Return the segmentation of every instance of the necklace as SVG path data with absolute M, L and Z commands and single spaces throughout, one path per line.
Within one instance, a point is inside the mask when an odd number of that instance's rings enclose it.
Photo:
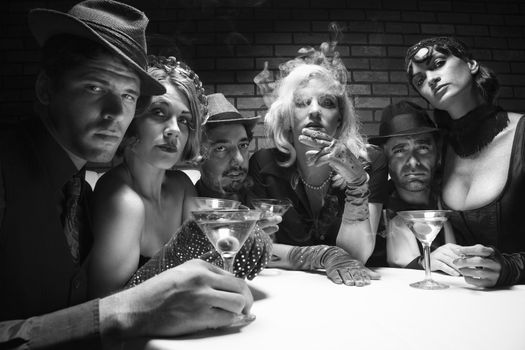
M 299 177 L 301 181 L 305 187 L 311 190 L 317 191 L 321 190 L 328 184 L 331 179 L 334 172 L 332 169 L 329 175 L 320 185 L 316 186 L 310 184 L 305 180 L 303 178 L 300 174 Z
M 502 130 L 506 128 L 509 122 L 508 116 L 506 112 L 498 106 L 490 105 L 481 105 L 457 120 L 452 119 L 445 111 L 435 110 L 435 115 L 438 126 L 446 131 L 447 139 L 457 155 L 463 158 L 470 156 L 480 151 L 492 141 Z

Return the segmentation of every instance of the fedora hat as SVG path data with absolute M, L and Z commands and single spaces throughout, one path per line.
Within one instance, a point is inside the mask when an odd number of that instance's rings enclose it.
M 134 68 L 141 81 L 141 95 L 161 95 L 166 91 L 163 85 L 147 73 L 147 51 L 145 31 L 149 20 L 144 13 L 131 6 L 113 0 L 86 0 L 75 5 L 66 13 L 54 10 L 37 8 L 30 11 L 28 18 L 29 26 L 39 45 L 43 45 L 50 37 L 60 34 L 68 34 L 93 40 L 108 49 Z
M 238 111 L 226 98 L 222 93 L 215 93 L 207 96 L 208 117 L 204 124 L 215 125 L 229 123 L 227 124 L 239 123 L 247 125 L 251 130 L 255 126 L 260 118 L 259 116 L 252 117 L 244 116 L 238 112 Z
M 398 136 L 408 136 L 439 131 L 435 124 L 424 109 L 418 105 L 409 101 L 401 101 L 401 102 L 387 106 L 382 112 L 381 121 L 379 129 L 379 135 L 369 138 L 369 142 L 373 144 L 379 145 L 385 142 L 388 138 Z

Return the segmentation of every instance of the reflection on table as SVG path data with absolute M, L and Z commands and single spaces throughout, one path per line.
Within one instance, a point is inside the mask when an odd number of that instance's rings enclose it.
M 381 280 L 372 282 L 370 286 L 359 288 L 332 284 L 322 273 L 312 273 L 271 269 L 266 270 L 254 280 L 249 282 L 256 300 L 252 309 L 257 318 L 252 324 L 240 329 L 217 330 L 173 339 L 153 339 L 133 344 L 132 348 L 192 350 L 241 349 L 247 350 L 260 349 L 409 349 L 441 350 L 446 349 L 482 349 L 525 350 L 525 286 L 516 286 L 504 289 L 488 290 L 477 289 L 466 284 L 462 277 L 452 277 L 436 273 L 433 279 L 450 285 L 449 289 L 432 291 L 412 288 L 408 284 L 424 278 L 424 272 L 419 270 L 382 268 L 377 270 L 382 276 Z

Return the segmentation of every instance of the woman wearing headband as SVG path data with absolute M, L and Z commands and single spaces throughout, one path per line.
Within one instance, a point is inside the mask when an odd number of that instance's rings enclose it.
M 406 67 L 409 81 L 415 90 L 435 108 L 435 117 L 439 127 L 445 130 L 447 145 L 444 161 L 442 199 L 444 208 L 453 210 L 450 220 L 455 230 L 457 243 L 463 246 L 457 256 L 451 258 L 469 283 L 484 287 L 511 285 L 525 282 L 525 223 L 523 219 L 525 203 L 525 119 L 519 114 L 505 111 L 494 102 L 500 85 L 494 73 L 475 59 L 464 43 L 452 37 L 438 37 L 423 40 L 408 49 L 406 59 Z
M 189 177 L 183 171 L 171 169 L 178 163 L 191 163 L 199 160 L 201 124 L 206 115 L 206 97 L 199 78 L 188 66 L 172 57 L 149 56 L 148 73 L 164 85 L 167 92 L 163 95 L 154 97 L 150 105 L 135 117 L 127 131 L 120 148 L 124 161 L 108 172 L 98 181 L 94 192 L 93 221 L 94 243 L 89 269 L 89 290 L 92 296 L 101 296 L 119 289 L 129 281 L 131 286 L 137 284 L 165 270 L 214 250 L 210 243 L 191 218 L 191 210 L 197 209 L 193 199 L 196 195 L 196 191 Z M 245 252 L 247 263 L 236 264 L 236 274 L 241 277 L 253 278 L 261 266 L 266 264 L 264 257 L 266 242 L 258 236 L 245 244 L 243 249 L 254 249 Z M 164 257 L 169 252 L 170 258 L 161 267 L 149 268 L 130 279 L 138 269 L 165 246 L 169 242 L 168 251 L 163 250 Z M 221 261 L 217 254 L 208 254 L 208 259 L 219 265 Z

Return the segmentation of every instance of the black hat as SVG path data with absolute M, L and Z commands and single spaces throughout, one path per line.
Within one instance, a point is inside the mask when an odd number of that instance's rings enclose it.
M 215 125 L 220 124 L 239 124 L 239 123 L 247 125 L 251 130 L 256 125 L 260 118 L 259 116 L 252 117 L 244 116 L 238 112 L 238 111 L 226 98 L 222 93 L 217 93 L 208 95 L 207 96 L 208 118 L 204 124 L 211 124 Z
M 379 130 L 379 135 L 374 137 L 369 137 L 369 142 L 378 145 L 384 143 L 388 138 L 396 136 L 407 136 L 438 131 L 439 130 L 423 108 L 416 104 L 409 101 L 402 101 L 398 103 L 389 105 L 383 110 Z
M 141 80 L 141 95 L 163 95 L 166 91 L 163 85 L 147 73 L 147 51 L 145 31 L 149 20 L 144 13 L 131 6 L 113 0 L 86 0 L 75 5 L 66 13 L 53 10 L 40 8 L 31 10 L 29 14 L 29 26 L 38 43 L 42 45 L 52 36 L 60 34 L 69 34 L 89 39 L 99 43 L 117 55 L 135 69 Z

